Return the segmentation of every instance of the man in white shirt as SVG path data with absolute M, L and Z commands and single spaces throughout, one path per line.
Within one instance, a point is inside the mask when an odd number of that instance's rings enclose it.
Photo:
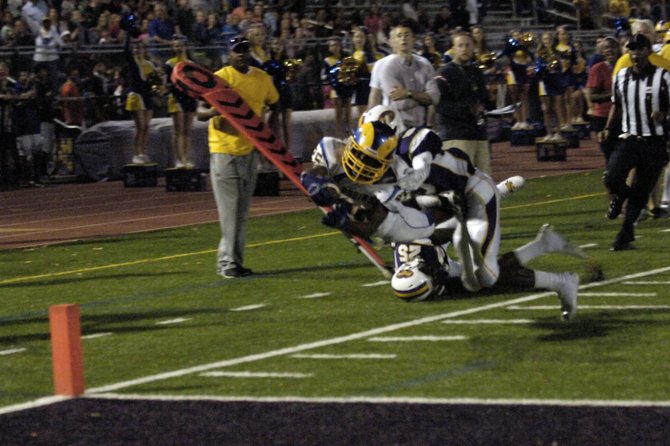
M 439 100 L 439 91 L 434 79 L 436 73 L 430 62 L 424 58 L 413 53 L 415 40 L 414 33 L 409 22 L 402 22 L 390 30 L 390 43 L 395 53 L 381 59 L 374 64 L 372 71 L 370 84 L 371 90 L 368 103 L 368 109 L 381 104 L 390 106 L 397 110 L 405 126 L 410 127 L 427 125 L 427 110 L 428 106 L 437 104 Z

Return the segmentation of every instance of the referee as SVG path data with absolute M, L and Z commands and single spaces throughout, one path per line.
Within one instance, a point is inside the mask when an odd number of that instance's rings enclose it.
M 613 85 L 612 106 L 605 129 L 599 134 L 599 140 L 604 141 L 608 139 L 610 129 L 621 128 L 623 133 L 619 136 L 619 143 L 609 159 L 605 181 L 605 185 L 613 195 L 606 216 L 613 220 L 621 214 L 623 203 L 628 200 L 623 224 L 611 247 L 612 251 L 632 249 L 631 243 L 634 239 L 634 224 L 644 206 L 664 166 L 668 161 L 668 154 L 666 146 L 667 130 L 664 124 L 670 105 L 670 72 L 649 64 L 648 57 L 652 51 L 651 41 L 641 33 L 632 36 L 627 45 L 634 65 L 620 70 L 616 75 Z M 637 169 L 632 185 L 628 186 L 625 181 L 631 169 Z

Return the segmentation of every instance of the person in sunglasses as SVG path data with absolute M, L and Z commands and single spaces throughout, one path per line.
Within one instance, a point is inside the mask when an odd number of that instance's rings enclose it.
M 211 181 L 220 221 L 221 235 L 217 256 L 217 273 L 224 278 L 237 278 L 251 275 L 253 271 L 243 266 L 246 229 L 251 200 L 254 192 L 260 155 L 251 142 L 213 108 L 204 102 L 198 106 L 197 116 L 198 120 L 205 121 L 209 120 L 208 135 L 210 154 L 210 169 Z M 277 129 L 276 112 L 278 108 L 279 94 L 270 76 L 265 72 L 250 65 L 250 43 L 245 37 L 235 37 L 228 41 L 228 65 L 215 73 L 237 92 L 257 115 L 263 116 L 268 107 L 270 112 L 268 118 L 269 123 L 273 130 Z

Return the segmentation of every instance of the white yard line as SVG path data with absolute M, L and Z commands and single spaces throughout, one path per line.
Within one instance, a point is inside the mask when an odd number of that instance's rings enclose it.
M 471 324 L 530 324 L 536 321 L 529 319 L 475 319 L 471 320 L 446 320 L 441 323 L 448 324 L 464 324 L 462 325 Z
M 316 292 L 318 293 L 307 294 L 309 295 L 298 296 L 298 298 L 305 299 L 310 299 L 324 297 L 328 296 L 332 294 L 331 292 Z
M 313 374 L 293 373 L 260 372 L 245 372 L 247 371 L 239 372 L 213 371 L 202 373 L 198 376 L 209 377 L 218 377 L 241 378 L 290 378 L 295 379 L 308 378 L 314 376 Z
M 421 404 L 444 405 L 502 405 L 545 406 L 586 407 L 670 407 L 670 401 L 628 400 L 592 400 L 586 399 L 578 400 L 536 399 L 498 399 L 476 398 L 427 398 L 405 397 L 377 397 L 361 396 L 339 397 L 304 397 L 296 396 L 274 397 L 234 396 L 217 396 L 199 395 L 187 396 L 165 395 L 125 394 L 106 393 L 106 394 L 86 395 L 85 398 L 127 401 L 138 400 L 169 401 L 203 401 L 226 402 L 311 403 L 324 404 L 339 403 L 343 404 L 360 403 L 389 404 Z
M 666 285 L 670 284 L 670 281 L 624 281 L 626 282 L 622 282 L 622 284 L 629 285 Z
M 470 338 L 462 335 L 442 336 L 436 336 L 428 335 L 426 336 L 415 336 L 393 337 L 373 337 L 368 339 L 369 342 L 409 342 L 426 341 L 430 342 L 451 341 L 466 340 Z
M 381 280 L 383 281 L 379 281 L 371 283 L 360 285 L 363 287 L 373 287 L 384 286 L 390 284 L 390 281 L 386 280 Z
M 178 318 L 167 320 L 156 322 L 156 325 L 164 325 L 177 324 L 185 322 L 190 320 L 193 318 L 180 318 L 182 317 Z
M 579 293 L 579 297 L 653 297 L 657 296 L 657 292 L 645 293 L 636 293 L 614 292 L 601 292 L 603 293 L 595 292 L 587 293 Z
M 255 310 L 266 306 L 266 304 L 253 304 L 255 305 L 250 305 L 241 307 L 233 308 L 228 311 L 231 311 L 238 312 Z
M 9 355 L 19 353 L 26 351 L 26 348 L 12 348 L 14 349 L 0 350 L 0 356 Z
M 670 309 L 670 305 L 579 305 L 578 310 L 588 310 L 592 309 L 605 310 L 622 310 L 633 309 L 637 310 L 656 309 Z M 529 310 L 557 310 L 556 306 L 545 305 L 529 306 L 522 306 L 515 305 L 507 307 L 508 310 L 520 311 Z
M 103 332 L 101 333 L 96 333 L 88 335 L 81 336 L 81 339 L 84 340 L 88 340 L 93 339 L 110 336 L 114 333 L 110 332 Z
M 307 359 L 393 359 L 397 358 L 397 354 L 295 354 L 290 356 L 294 358 Z

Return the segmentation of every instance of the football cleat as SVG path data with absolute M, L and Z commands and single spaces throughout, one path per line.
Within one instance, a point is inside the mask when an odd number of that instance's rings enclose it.
M 550 253 L 554 252 L 563 253 L 579 258 L 585 259 L 587 256 L 581 248 L 571 243 L 562 235 L 554 231 L 550 225 L 545 223 L 540 229 L 536 237 L 536 241 L 542 244 L 544 248 L 544 252 Z
M 579 276 L 574 273 L 561 273 L 561 284 L 557 292 L 561 303 L 561 318 L 566 321 L 572 319 L 576 313 L 577 309 L 577 302 L 579 283 Z
M 502 199 L 509 195 L 521 189 L 525 184 L 525 179 L 521 176 L 512 176 L 496 185 Z

